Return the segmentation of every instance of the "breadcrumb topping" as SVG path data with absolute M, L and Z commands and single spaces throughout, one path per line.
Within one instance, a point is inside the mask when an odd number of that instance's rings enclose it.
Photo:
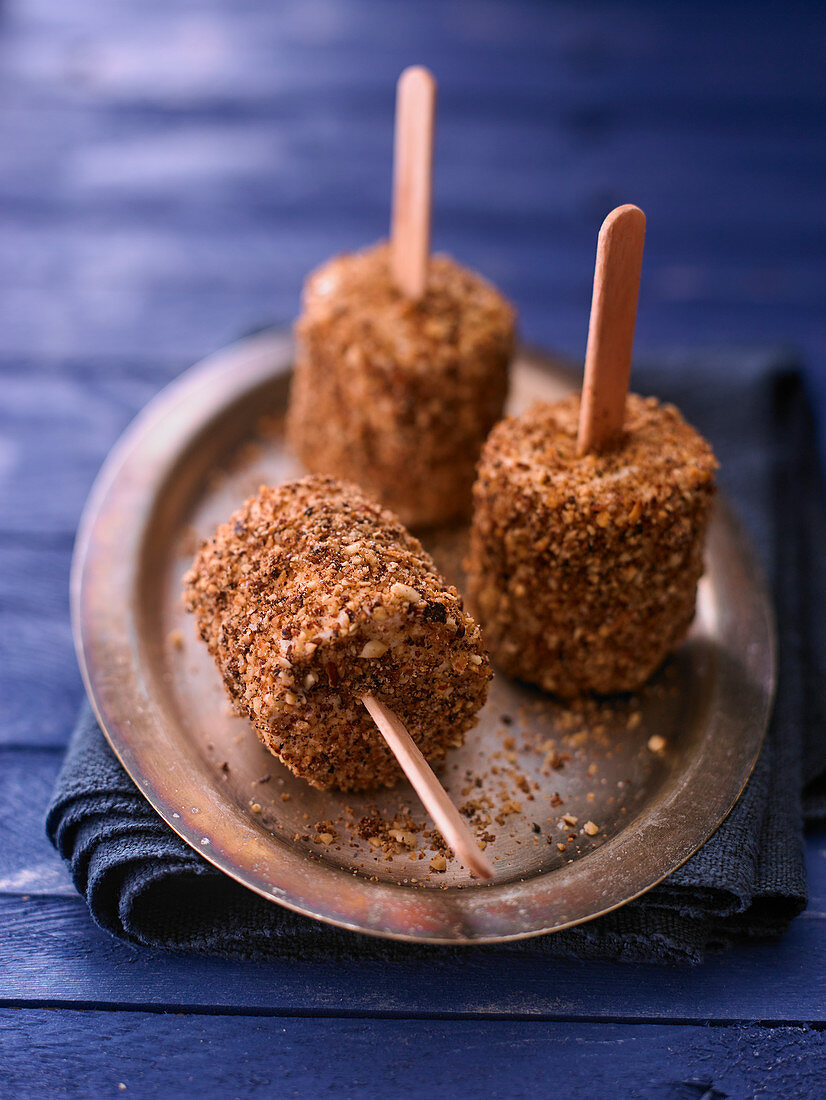
M 450 746 L 460 744 L 484 702 L 491 673 L 478 626 L 465 610 L 459 592 L 445 583 L 428 554 L 398 520 L 355 487 L 326 477 L 310 477 L 275 488 L 263 487 L 203 544 L 185 580 L 185 601 L 222 674 L 229 695 L 238 712 L 249 717 L 263 743 L 293 771 L 318 788 L 358 789 L 394 784 L 401 772 L 360 701 L 369 692 L 395 710 L 430 761 L 440 760 Z
M 427 292 L 421 302 L 411 303 L 397 289 L 391 275 L 388 244 L 382 243 L 363 251 L 334 258 L 308 277 L 303 296 L 303 313 L 296 326 L 297 352 L 287 431 L 292 445 L 310 471 L 345 477 L 365 487 L 412 525 L 428 525 L 468 515 L 475 465 L 487 433 L 501 415 L 507 390 L 507 369 L 514 342 L 514 308 L 485 279 L 442 255 L 430 257 Z

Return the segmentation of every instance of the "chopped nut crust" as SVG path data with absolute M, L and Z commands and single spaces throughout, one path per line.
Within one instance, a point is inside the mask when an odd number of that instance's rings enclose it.
M 309 471 L 344 477 L 359 484 L 411 525 L 430 525 L 469 515 L 475 467 L 484 438 L 501 414 L 507 390 L 507 369 L 513 346 L 515 317 L 513 309 L 487 281 L 442 255 L 430 259 L 427 295 L 418 303 L 410 303 L 396 288 L 389 269 L 389 247 L 383 243 L 363 251 L 334 258 L 308 277 L 303 296 L 303 314 L 296 325 L 297 351 L 287 428 L 291 444 Z
M 468 565 L 468 594 L 494 660 L 509 674 L 562 696 L 635 690 L 645 682 L 687 631 L 694 614 L 696 587 L 703 568 L 703 545 L 714 488 L 715 459 L 708 444 L 671 405 L 633 395 L 628 397 L 624 438 L 614 451 L 577 457 L 576 446 L 579 395 L 554 403 L 536 403 L 520 417 L 508 417 L 494 428 L 484 448 L 474 489 L 474 516 Z
M 395 710 L 429 761 L 441 760 L 450 746 L 461 744 L 484 702 L 491 673 L 478 626 L 465 611 L 457 589 L 448 586 L 421 545 L 396 518 L 353 486 L 322 477 L 310 477 L 275 488 L 263 487 L 203 544 L 185 581 L 185 602 L 220 669 L 236 711 L 249 717 L 263 743 L 294 772 L 318 788 L 362 789 L 395 783 L 401 772 L 360 700 L 368 692 Z

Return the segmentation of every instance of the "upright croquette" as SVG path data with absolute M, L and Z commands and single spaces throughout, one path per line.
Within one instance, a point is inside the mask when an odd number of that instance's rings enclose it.
M 508 367 L 514 341 L 515 311 L 489 282 L 443 255 L 429 258 L 427 292 L 419 302 L 408 301 L 396 286 L 391 273 L 389 245 L 383 244 L 357 253 L 334 258 L 308 277 L 303 296 L 303 313 L 296 325 L 297 349 L 287 428 L 292 446 L 309 471 L 353 480 L 412 525 L 431 525 L 469 516 L 476 461 L 488 432 L 501 415 L 508 387 Z
M 634 690 L 643 684 L 686 633 L 694 615 L 696 588 L 703 569 L 703 546 L 714 489 L 715 458 L 708 443 L 684 421 L 676 407 L 631 394 L 627 400 L 624 434 L 618 445 L 605 453 L 577 455 L 578 394 L 556 403 L 537 403 L 520 416 L 507 418 L 495 427 L 484 448 L 474 489 L 474 513 L 468 569 L 468 598 L 482 625 L 491 657 L 505 672 L 564 697 Z

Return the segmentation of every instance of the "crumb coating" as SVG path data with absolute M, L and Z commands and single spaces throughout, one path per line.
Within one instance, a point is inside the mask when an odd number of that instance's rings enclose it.
M 412 526 L 427 525 L 469 516 L 475 467 L 484 439 L 502 413 L 508 385 L 508 366 L 514 343 L 515 311 L 490 283 L 443 255 L 430 257 L 427 293 L 418 304 L 405 299 L 391 278 L 389 245 L 383 243 L 357 253 L 335 257 L 308 277 L 303 296 L 303 313 L 296 325 L 297 350 L 288 421 L 288 437 L 307 469 L 355 481 Z
M 576 456 L 579 394 L 555 403 L 537 403 L 519 417 L 509 417 L 496 426 L 484 447 L 474 490 L 474 514 L 468 565 L 468 598 L 482 624 L 490 654 L 503 671 L 564 697 L 633 690 L 641 686 L 685 635 L 694 616 L 697 583 L 703 571 L 703 549 L 717 464 L 709 444 L 682 418 L 676 407 L 632 394 L 627 399 L 625 430 L 619 445 L 607 453 Z
M 201 546 L 184 583 L 186 607 L 195 614 L 198 630 L 216 661 L 237 712 L 248 716 L 263 743 L 295 773 L 317 788 L 362 789 L 393 784 L 402 774 L 360 700 L 371 692 L 398 714 L 429 761 L 441 760 L 450 746 L 460 745 L 485 700 L 491 672 L 478 625 L 465 611 L 457 590 L 447 585 L 417 539 L 392 515 L 352 485 L 323 477 L 309 477 L 274 488 L 263 487 Z

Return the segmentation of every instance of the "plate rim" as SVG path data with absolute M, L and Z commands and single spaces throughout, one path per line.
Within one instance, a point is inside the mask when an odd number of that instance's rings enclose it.
M 109 495 L 151 425 L 185 398 L 223 378 L 245 353 L 260 355 L 263 349 L 272 353 L 271 377 L 289 373 L 292 363 L 293 340 L 288 330 L 267 328 L 234 342 L 201 359 L 162 388 L 132 420 L 108 454 L 94 482 L 81 515 L 74 546 L 70 579 L 71 620 L 75 649 L 86 692 L 108 744 L 131 779 L 155 811 L 184 842 L 218 870 L 264 898 L 298 914 L 349 931 L 395 941 L 457 946 L 505 943 L 545 935 L 583 924 L 608 914 L 647 893 L 690 859 L 713 835 L 731 813 L 747 785 L 763 747 L 774 704 L 777 681 L 777 637 L 774 610 L 764 571 L 733 509 L 719 492 L 715 507 L 730 528 L 740 551 L 750 564 L 766 627 L 768 680 L 761 723 L 737 793 L 727 808 L 678 859 L 639 889 L 588 914 L 548 925 L 501 934 L 452 936 L 422 935 L 410 931 L 371 927 L 324 912 L 316 912 L 296 900 L 244 878 L 241 871 L 228 866 L 213 851 L 198 844 L 162 798 L 128 765 L 128 738 L 107 711 L 89 661 L 90 635 L 95 628 L 84 613 L 87 563 Z M 521 346 L 514 357 L 546 371 L 551 367 L 574 381 L 578 374 L 572 363 L 534 347 Z M 420 902 L 433 896 L 439 899 L 498 889 L 496 885 L 426 891 L 388 883 L 374 884 L 363 875 L 368 890 L 407 890 Z M 265 380 L 258 377 L 234 395 L 240 397 Z M 604 849 L 628 832 L 628 826 L 600 847 Z M 556 874 L 564 868 L 538 874 L 534 879 Z M 196 433 L 192 430 L 182 446 L 188 445 Z

